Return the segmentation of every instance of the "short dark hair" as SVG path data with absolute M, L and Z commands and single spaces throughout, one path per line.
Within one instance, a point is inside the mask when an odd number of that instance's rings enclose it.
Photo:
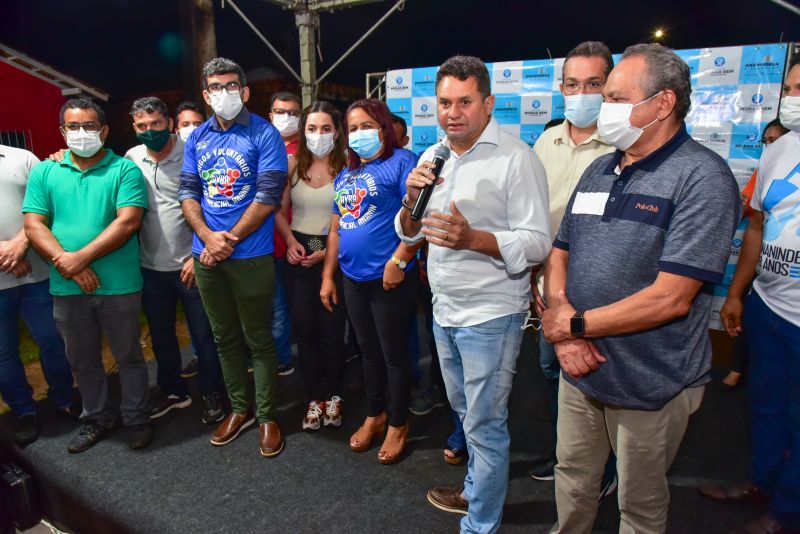
M 796 53 L 791 59 L 790 58 L 789 65 L 786 72 L 790 71 L 790 70 L 796 66 L 800 65 L 800 53 Z
M 388 159 L 393 155 L 395 147 L 397 143 L 392 126 L 391 113 L 386 105 L 383 101 L 373 98 L 361 99 L 354 102 L 348 107 L 344 119 L 344 126 L 345 134 L 349 134 L 349 126 L 348 122 L 349 114 L 354 108 L 361 108 L 378 123 L 383 134 L 384 139 L 383 144 L 383 150 L 379 159 L 383 161 Z M 348 169 L 353 170 L 360 166 L 361 162 L 357 153 L 348 145 L 349 164 Z
M 562 68 L 562 80 L 564 75 L 564 67 L 569 59 L 576 57 L 597 57 L 603 59 L 606 65 L 605 72 L 606 78 L 614 67 L 612 55 L 610 49 L 603 42 L 597 41 L 585 41 L 574 47 L 566 56 Z
M 204 111 L 197 103 L 190 101 L 183 101 L 177 106 L 176 111 L 176 118 L 184 111 L 189 110 L 197 113 L 201 115 L 205 120 L 206 116 Z
M 293 93 L 289 92 L 278 92 L 273 94 L 271 99 L 270 106 L 271 109 L 276 100 L 296 102 L 302 110 L 302 103 L 300 97 Z
M 406 136 L 408 133 L 407 122 L 401 117 L 397 115 L 392 113 L 391 115 L 391 119 L 394 124 L 400 124 L 402 129 L 403 136 Z
M 646 43 L 629 46 L 624 52 L 621 58 L 626 59 L 633 56 L 643 56 L 647 67 L 647 79 L 642 81 L 646 94 L 646 99 L 664 90 L 669 89 L 675 92 L 676 98 L 674 110 L 678 119 L 683 120 L 688 113 L 691 103 L 691 81 L 690 70 L 686 62 L 682 59 L 671 49 L 656 43 Z
M 60 114 L 59 124 L 64 127 L 65 121 L 65 112 L 69 109 L 93 109 L 96 113 L 101 126 L 105 126 L 107 123 L 107 118 L 105 113 L 101 107 L 92 101 L 84 98 L 71 98 L 61 107 Z
M 234 73 L 238 76 L 240 84 L 245 87 L 246 83 L 246 79 L 243 69 L 235 62 L 227 58 L 217 57 L 207 62 L 203 68 L 203 88 L 207 90 L 208 88 L 208 78 L 215 75 Z
M 130 114 L 133 118 L 137 113 L 160 113 L 165 119 L 169 119 L 169 114 L 167 105 L 158 97 L 150 96 L 137 99 L 133 102 L 130 110 Z
M 764 128 L 762 132 L 762 139 L 767 132 L 770 128 L 777 127 L 781 132 L 781 136 L 789 132 L 788 128 L 781 124 L 779 118 L 775 118 L 767 124 Z
M 469 77 L 474 77 L 477 83 L 478 89 L 484 99 L 490 95 L 491 91 L 491 84 L 488 70 L 482 59 L 472 56 L 460 55 L 456 55 L 445 61 L 440 67 L 436 75 L 435 86 L 437 89 L 440 82 L 445 76 L 451 76 L 465 82 Z

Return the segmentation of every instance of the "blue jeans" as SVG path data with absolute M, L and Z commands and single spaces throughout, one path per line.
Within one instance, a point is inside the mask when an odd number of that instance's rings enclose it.
M 180 376 L 181 370 L 181 355 L 175 327 L 176 321 L 176 308 L 179 298 L 182 303 L 192 344 L 198 358 L 199 390 L 203 395 L 225 391 L 219 358 L 210 325 L 197 287 L 188 290 L 180 280 L 180 271 L 163 272 L 142 268 L 143 284 L 142 301 L 143 309 L 147 318 L 155 356 L 157 360 L 157 382 L 164 393 L 170 395 L 184 396 L 188 394 L 186 383 Z
M 284 275 L 286 263 L 286 258 L 274 258 L 275 270 L 275 289 L 273 313 L 272 326 L 272 331 L 278 358 L 278 363 L 286 365 L 291 364 L 291 324 L 290 315 L 284 281 Z
M 451 406 L 458 414 L 463 424 L 469 457 L 467 474 L 464 481 L 464 496 L 469 502 L 469 513 L 461 522 L 461 533 L 495 533 L 500 526 L 508 482 L 510 439 L 507 426 L 508 413 L 507 406 L 523 335 L 521 328 L 525 320 L 525 312 L 505 316 L 469 327 L 442 327 L 434 320 L 434 332 L 444 381 Z
M 769 507 L 776 518 L 788 528 L 800 530 L 800 328 L 777 315 L 764 302 L 754 290 L 746 299 L 743 325 L 746 332 L 750 357 L 751 450 L 751 479 L 759 488 L 774 495 Z
M 0 394 L 15 413 L 17 417 L 35 413 L 35 405 L 32 394 L 32 389 L 27 380 L 19 352 L 19 316 L 21 315 L 40 350 L 40 362 L 49 387 L 48 396 L 59 407 L 64 408 L 74 401 L 73 392 L 73 377 L 65 352 L 64 344 L 58 333 L 53 317 L 53 299 L 49 292 L 49 279 L 35 283 L 31 283 L 0 291 Z
M 452 449 L 459 450 L 464 450 L 467 446 L 466 438 L 461 420 L 458 413 L 451 408 L 451 416 L 454 426 L 454 430 L 448 438 L 447 441 L 447 446 Z

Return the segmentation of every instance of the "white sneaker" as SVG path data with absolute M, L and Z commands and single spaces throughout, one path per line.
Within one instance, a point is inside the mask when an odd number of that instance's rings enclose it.
M 303 430 L 316 430 L 320 428 L 320 419 L 323 413 L 324 403 L 320 403 L 317 401 L 311 401 L 308 405 L 307 412 L 302 425 Z
M 325 403 L 326 407 L 325 409 L 324 426 L 330 426 L 339 427 L 342 423 L 342 418 L 341 414 L 343 401 L 339 396 L 334 396 Z

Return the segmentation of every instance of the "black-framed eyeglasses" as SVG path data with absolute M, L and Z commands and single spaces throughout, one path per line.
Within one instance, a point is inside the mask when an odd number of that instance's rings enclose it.
M 92 133 L 98 132 L 102 129 L 102 125 L 96 122 L 91 122 L 86 122 L 82 123 L 74 122 L 65 123 L 62 127 L 65 131 L 72 132 L 78 132 L 82 127 L 85 132 Z
M 276 115 L 282 115 L 287 114 L 292 117 L 300 117 L 301 113 L 300 110 L 277 108 L 272 108 L 272 113 Z
M 231 81 L 223 85 L 224 84 L 216 83 L 209 84 L 207 91 L 212 94 L 217 94 L 221 93 L 223 89 L 230 94 L 238 94 L 241 90 L 242 86 L 239 82 Z
M 582 89 L 591 94 L 600 93 L 604 85 L 604 82 L 596 81 L 592 81 L 583 83 L 575 82 L 567 82 L 563 84 L 566 93 L 571 95 L 576 94 Z

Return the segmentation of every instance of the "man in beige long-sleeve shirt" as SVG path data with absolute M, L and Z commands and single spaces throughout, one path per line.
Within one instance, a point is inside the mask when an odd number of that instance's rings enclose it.
M 604 142 L 597 132 L 596 122 L 603 99 L 601 92 L 608 74 L 614 66 L 610 51 L 605 44 L 595 41 L 587 41 L 578 45 L 567 55 L 563 65 L 561 91 L 564 96 L 566 120 L 561 124 L 546 130 L 537 141 L 533 148 L 546 170 L 549 192 L 551 236 L 556 236 L 569 200 L 585 169 L 598 157 L 614 151 L 614 147 Z M 539 458 L 529 473 L 533 478 L 539 480 L 553 480 L 554 476 L 558 386 L 560 367 L 554 348 L 540 334 L 539 339 L 539 362 L 546 380 L 553 439 L 553 451 Z M 543 278 L 541 271 L 537 275 L 534 289 L 539 309 L 542 305 Z M 613 475 L 604 484 L 604 489 L 610 492 Z

